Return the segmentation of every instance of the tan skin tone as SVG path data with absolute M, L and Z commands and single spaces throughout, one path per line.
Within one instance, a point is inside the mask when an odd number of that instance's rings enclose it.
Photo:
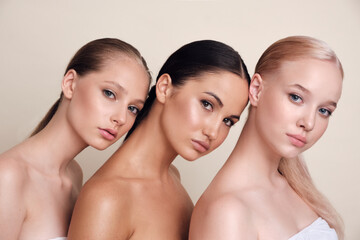
M 190 240 L 205 239 L 270 239 L 283 240 L 288 239 L 313 222 L 318 218 L 317 214 L 299 197 L 289 185 L 284 177 L 277 171 L 279 163 L 281 157 L 291 158 L 295 157 L 310 147 L 319 139 L 326 129 L 329 121 L 329 113 L 334 111 L 341 94 L 342 80 L 341 74 L 337 67 L 334 63 L 312 59 L 306 59 L 290 62 L 284 62 L 279 71 L 262 76 L 255 74 L 251 83 L 249 96 L 252 108 L 237 144 L 234 150 L 225 164 L 197 203 L 191 220 L 190 235 Z M 288 134 L 297 134 L 305 137 L 307 143 L 301 143 Z
M 68 239 L 130 239 L 134 240 L 139 239 L 175 240 L 187 239 L 190 218 L 193 207 L 193 203 L 180 182 L 179 174 L 176 169 L 171 163 L 178 154 L 188 160 L 194 160 L 212 151 L 223 142 L 229 131 L 232 122 L 236 123 L 247 102 L 247 82 L 234 74 L 222 71 L 215 73 L 204 73 L 194 79 L 187 81 L 182 87 L 174 87 L 171 83 L 171 77 L 167 74 L 162 75 L 159 79 L 156 86 L 156 93 L 157 97 L 148 115 L 128 139 L 85 185 L 76 204 L 70 226 Z M 195 142 L 201 141 L 209 146 L 205 149 Z
M 4 240 L 23 239 L 48 239 L 66 236 L 73 208 L 78 194 L 82 185 L 82 170 L 73 158 L 82 150 L 89 145 L 99 149 L 104 149 L 113 143 L 129 130 L 135 118 L 135 106 L 141 109 L 147 93 L 148 85 L 148 77 L 146 71 L 136 60 L 120 57 L 116 57 L 97 72 L 93 72 L 80 77 L 73 69 L 67 72 L 62 82 L 62 89 L 64 96 L 58 110 L 47 126 L 37 134 L 4 153 L 0 155 L 0 239 Z M 112 138 L 103 134 L 100 129 L 111 129 L 117 132 L 117 136 Z M 88 109 L 85 117 L 81 109 Z M 121 84 L 122 90 L 118 89 Z

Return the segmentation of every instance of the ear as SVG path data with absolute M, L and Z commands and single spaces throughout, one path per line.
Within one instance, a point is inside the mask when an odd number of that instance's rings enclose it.
M 260 74 L 256 73 L 255 73 L 252 78 L 249 89 L 249 99 L 252 106 L 257 106 L 261 94 L 263 89 L 263 80 Z
M 164 103 L 165 103 L 167 97 L 170 96 L 173 86 L 172 87 L 172 82 L 171 78 L 169 74 L 165 74 L 161 75 L 156 84 L 156 97 L 159 102 Z
M 76 83 L 75 79 L 77 78 L 77 74 L 75 70 L 71 69 L 64 75 L 62 82 L 62 91 L 64 95 L 65 98 L 70 99 L 72 98 Z

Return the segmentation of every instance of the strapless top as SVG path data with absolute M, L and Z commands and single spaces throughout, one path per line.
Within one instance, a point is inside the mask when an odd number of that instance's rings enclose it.
M 68 238 L 64 237 L 56 237 L 58 238 L 47 239 L 50 240 L 65 240 Z
M 311 224 L 290 238 L 288 239 L 291 240 L 338 240 L 338 238 L 336 233 L 334 229 L 330 227 L 326 221 L 320 217 L 319 217 Z

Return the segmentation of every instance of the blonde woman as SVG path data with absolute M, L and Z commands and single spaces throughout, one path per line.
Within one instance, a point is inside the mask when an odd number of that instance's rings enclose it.
M 94 40 L 85 45 L 77 52 L 69 63 L 62 81 L 62 94 L 29 138 L 4 153 L 0 155 L 0 240 L 29 239 L 64 239 L 67 234 L 69 224 L 74 204 L 82 184 L 82 170 L 74 158 L 81 151 L 88 146 L 101 150 L 106 148 L 115 142 L 130 129 L 138 113 L 142 108 L 149 88 L 150 78 L 146 63 L 138 51 L 132 46 L 118 39 L 106 38 Z
M 190 240 L 235 239 L 269 239 L 280 240 L 284 239 L 331 240 L 344 238 L 341 219 L 325 197 L 314 186 L 304 163 L 298 156 L 314 144 L 326 130 L 331 115 L 335 110 L 341 94 L 343 74 L 341 63 L 332 50 L 324 42 L 310 37 L 294 36 L 279 40 L 270 46 L 263 54 L 258 62 L 250 85 L 249 96 L 251 106 L 248 118 L 235 148 L 226 162 L 197 203 L 191 219 Z

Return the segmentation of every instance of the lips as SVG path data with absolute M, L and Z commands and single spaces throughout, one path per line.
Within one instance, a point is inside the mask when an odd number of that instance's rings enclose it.
M 112 129 L 105 129 L 99 128 L 100 134 L 106 139 L 110 141 L 111 141 L 115 139 L 116 139 L 117 135 L 117 131 Z
M 306 138 L 300 135 L 287 134 L 287 137 L 288 135 L 290 141 L 294 146 L 298 147 L 302 147 L 307 143 Z
M 195 149 L 196 150 L 201 153 L 208 151 L 210 146 L 207 142 L 196 140 L 192 140 L 192 143 Z

